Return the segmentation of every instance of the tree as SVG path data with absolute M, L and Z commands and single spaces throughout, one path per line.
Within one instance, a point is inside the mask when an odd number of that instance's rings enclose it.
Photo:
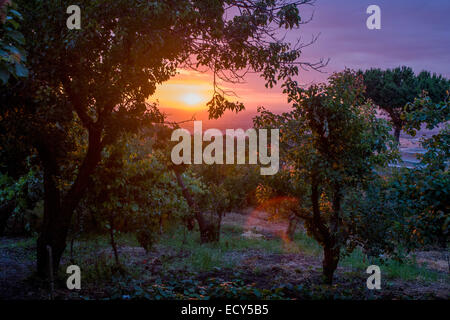
M 257 187 L 256 197 L 259 205 L 258 209 L 268 212 L 270 220 L 274 221 L 283 219 L 288 221 L 288 226 L 284 236 L 286 241 L 293 241 L 297 225 L 299 221 L 297 214 L 299 207 L 298 198 L 294 196 L 306 192 L 304 185 L 295 183 L 291 180 L 292 174 L 289 170 L 282 170 L 282 171 L 272 176 L 266 176 L 262 178 L 263 182 Z
M 14 10 L 14 7 L 9 0 L 1 0 L 0 3 L 0 85 L 6 85 L 11 76 L 18 78 L 23 78 L 28 76 L 28 71 L 24 64 L 26 61 L 26 53 L 23 48 L 25 41 L 23 34 L 19 31 L 20 27 L 19 21 L 23 19 L 21 14 L 18 11 Z
M 248 198 L 255 190 L 260 176 L 256 166 L 241 164 L 226 164 L 228 165 L 215 164 L 207 165 L 192 165 L 190 169 L 194 176 L 201 180 L 205 187 L 206 191 L 201 193 L 197 192 L 193 199 L 197 210 L 203 215 L 203 224 L 207 227 L 200 227 L 201 237 L 202 242 L 218 242 L 220 239 L 220 232 L 222 217 L 229 211 L 242 209 L 247 204 Z
M 149 128 L 134 135 L 124 135 L 116 144 L 106 147 L 104 151 L 105 155 L 91 178 L 91 183 L 88 187 L 88 193 L 83 201 L 86 208 L 93 213 L 109 232 L 111 242 L 114 252 L 117 265 L 120 265 L 116 246 L 115 233 L 122 231 L 131 231 L 136 233 L 138 241 L 146 251 L 150 251 L 162 231 L 164 219 L 169 219 L 173 222 L 182 220 L 188 213 L 188 207 L 178 187 L 171 171 L 167 169 L 169 164 L 163 152 L 154 147 L 153 139 L 149 138 L 151 132 Z
M 3 141 L 2 162 L 9 163 L 8 170 L 18 169 L 24 155 L 36 152 L 44 173 L 44 226 L 38 240 L 37 253 L 37 270 L 43 276 L 48 268 L 47 246 L 52 247 L 54 269 L 58 268 L 66 243 L 66 239 L 73 212 L 83 197 L 91 176 L 101 160 L 104 148 L 114 143 L 123 133 L 136 131 L 141 123 L 159 121 L 158 113 L 146 103 L 146 99 L 154 93 L 156 86 L 174 76 L 178 67 L 206 68 L 214 72 L 214 78 L 236 82 L 249 70 L 261 73 L 269 86 L 297 74 L 299 66 L 319 68 L 323 63 L 307 64 L 298 61 L 303 46 L 294 47 L 282 41 L 277 32 L 279 28 L 291 29 L 303 23 L 299 14 L 299 5 L 310 4 L 312 0 L 290 1 L 235 1 L 231 0 L 163 1 L 151 2 L 135 0 L 86 0 L 78 2 L 83 14 L 82 30 L 68 30 L 62 8 L 67 8 L 72 2 L 63 0 L 56 1 L 18 0 L 19 7 L 24 17 L 23 29 L 31 74 L 28 80 L 18 81 L 0 92 L 2 104 L 1 127 Z M 81 122 L 87 139 L 86 152 L 80 162 L 70 166 L 68 154 L 74 149 L 74 139 L 71 133 L 74 120 Z M 226 109 L 238 111 L 244 108 L 242 104 L 230 102 L 214 80 L 215 93 L 208 105 L 211 117 L 220 117 Z M 71 182 L 63 189 L 58 184 L 62 176 L 72 177 Z M 72 168 L 72 172 L 65 172 L 67 168 Z
M 402 261 L 408 252 L 414 249 L 422 248 L 426 245 L 446 247 L 448 243 L 449 226 L 450 220 L 448 213 L 450 206 L 449 202 L 450 182 L 448 173 L 449 149 L 449 129 L 448 124 L 433 136 L 422 140 L 422 147 L 427 151 L 419 157 L 420 163 L 416 168 L 391 168 L 387 170 L 382 170 L 383 176 L 375 177 L 367 185 L 363 192 L 353 192 L 348 195 L 349 208 L 352 213 L 352 246 L 359 246 L 364 250 L 368 257 L 378 260 L 387 257 Z M 406 122 L 405 131 L 409 134 L 414 136 L 424 123 L 429 130 L 449 121 L 448 100 L 434 104 L 429 97 L 423 96 L 415 99 L 412 107 L 406 106 L 410 112 L 406 112 Z
M 447 247 L 449 237 L 450 211 L 450 177 L 448 172 L 450 155 L 450 126 L 448 122 L 450 118 L 450 97 L 447 90 L 447 97 L 437 104 L 429 96 L 423 95 L 412 102 L 407 107 L 406 119 L 407 119 L 406 131 L 414 136 L 424 123 L 427 129 L 435 129 L 442 123 L 444 127 L 430 138 L 422 139 L 421 143 L 426 152 L 419 157 L 421 164 L 418 168 L 410 169 L 404 169 L 392 179 L 390 187 L 400 199 L 397 211 L 402 212 L 408 219 L 408 229 L 412 246 L 419 244 L 438 244 L 443 248 Z
M 0 174 L 0 236 L 3 236 L 8 226 L 8 221 L 13 221 L 11 226 L 8 231 L 13 234 L 31 234 L 38 226 L 38 214 L 36 209 L 40 208 L 42 197 L 42 179 L 41 172 L 31 168 L 26 174 L 16 179 L 14 179 L 5 174 Z
M 445 99 L 446 93 L 450 86 L 450 81 L 439 75 L 433 74 L 432 76 L 428 71 L 423 71 L 416 76 L 411 68 L 405 66 L 392 69 L 383 70 L 379 69 L 371 69 L 358 72 L 363 75 L 366 88 L 366 96 L 389 115 L 394 128 L 394 135 L 397 141 L 399 141 L 400 133 L 406 122 L 405 116 L 407 104 L 412 102 L 425 90 L 433 102 L 438 103 Z
M 377 119 L 375 108 L 364 101 L 364 89 L 362 77 L 349 70 L 334 74 L 329 79 L 329 84 L 312 85 L 307 89 L 299 88 L 296 82 L 288 82 L 284 89 L 293 105 L 293 111 L 277 115 L 260 108 L 261 114 L 254 119 L 255 126 L 260 128 L 271 127 L 280 128 L 280 145 L 281 159 L 287 172 L 284 183 L 292 186 L 284 191 L 293 190 L 289 196 L 298 198 L 298 206 L 295 212 L 299 218 L 303 219 L 309 234 L 317 240 L 324 250 L 323 275 L 326 283 L 331 284 L 343 249 L 347 246 L 351 236 L 352 214 L 348 209 L 347 196 L 350 192 L 357 192 L 363 190 L 365 184 L 376 174 L 374 170 L 376 165 L 382 165 L 395 158 L 389 149 L 389 128 L 382 119 Z

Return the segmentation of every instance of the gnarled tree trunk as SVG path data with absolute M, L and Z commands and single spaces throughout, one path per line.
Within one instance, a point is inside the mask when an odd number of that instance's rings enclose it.
M 400 139 L 401 127 L 397 126 L 394 126 L 394 136 L 396 141 L 399 142 L 400 142 L 399 139 Z
M 338 264 L 340 256 L 340 248 L 339 244 L 336 240 L 336 235 L 338 231 L 340 218 L 339 216 L 340 204 L 341 198 L 340 200 L 339 188 L 336 189 L 337 191 L 333 200 L 333 220 L 330 226 L 327 226 L 323 221 L 320 210 L 320 192 L 315 175 L 312 176 L 311 191 L 311 199 L 313 211 L 313 216 L 311 221 L 313 225 L 313 234 L 316 240 L 322 245 L 324 253 L 323 266 L 323 273 L 324 283 L 331 285 L 333 281 L 333 276 Z
M 50 169 L 44 166 L 44 218 L 41 232 L 37 242 L 37 271 L 40 276 L 44 277 L 48 274 L 49 266 L 48 264 L 49 260 L 47 246 L 50 246 L 52 250 L 53 270 L 57 270 L 63 252 L 65 248 L 65 241 L 69 227 L 64 227 L 65 223 L 61 213 L 60 192 L 57 187 Z
M 200 232 L 200 237 L 201 243 L 215 242 L 219 241 L 220 235 L 220 222 L 219 220 L 218 226 L 211 221 L 208 221 L 198 209 L 196 204 L 189 191 L 185 185 L 181 175 L 179 171 L 175 167 L 174 172 L 176 176 L 178 184 L 182 190 L 183 195 L 185 198 L 190 208 L 194 211 L 195 217 L 198 223 Z M 221 220 L 221 215 L 219 219 Z
M 6 228 L 7 222 L 9 218 L 12 214 L 16 206 L 16 201 L 14 200 L 10 200 L 0 206 L 0 236 L 3 236 Z
M 397 142 L 400 142 L 400 135 L 402 128 L 404 125 L 404 120 L 401 119 L 401 115 L 395 110 L 390 110 L 391 111 L 388 111 L 389 116 L 390 116 L 394 131 L 394 137 Z
M 333 281 L 333 277 L 334 273 L 337 268 L 339 260 L 340 254 L 340 249 L 339 247 L 335 247 L 331 244 L 326 244 L 324 247 L 323 271 L 324 282 L 329 285 L 331 285 Z
M 288 241 L 293 241 L 294 239 L 295 232 L 299 221 L 298 220 L 297 216 L 294 213 L 289 216 L 289 220 L 288 227 L 286 231 L 286 236 Z
M 93 126 L 89 130 L 89 144 L 87 153 L 83 162 L 79 169 L 78 174 L 72 186 L 62 200 L 61 193 L 57 186 L 55 179 L 59 176 L 59 167 L 55 158 L 52 148 L 46 144 L 45 140 L 37 143 L 37 147 L 44 170 L 44 218 L 42 230 L 37 242 L 37 271 L 39 276 L 44 277 L 48 274 L 49 267 L 48 263 L 49 259 L 47 251 L 47 246 L 51 246 L 52 252 L 53 271 L 57 272 L 62 255 L 66 247 L 66 241 L 73 213 L 78 205 L 87 188 L 90 176 L 101 159 L 101 152 L 102 148 L 101 139 L 101 130 Z

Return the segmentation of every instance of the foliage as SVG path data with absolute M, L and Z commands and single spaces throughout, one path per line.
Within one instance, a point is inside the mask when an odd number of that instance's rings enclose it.
M 408 241 L 409 248 L 420 247 L 426 244 L 438 244 L 442 247 L 446 247 L 448 241 L 450 217 L 449 218 L 450 206 L 449 202 L 450 184 L 450 179 L 448 171 L 410 170 L 402 170 L 400 174 L 394 176 L 390 186 L 396 200 L 397 207 L 396 210 L 404 216 L 407 220 Z
M 131 299 L 135 300 L 150 299 L 160 300 L 187 299 L 203 300 L 216 299 L 230 299 L 253 300 L 270 299 L 274 300 L 281 299 L 285 299 L 285 290 L 302 290 L 302 286 L 298 286 L 287 285 L 287 287 L 281 286 L 272 290 L 259 288 L 254 284 L 246 284 L 241 279 L 236 278 L 231 281 L 224 281 L 218 278 L 209 278 L 204 282 L 193 279 L 180 280 L 174 279 L 167 281 L 158 281 L 154 284 L 146 287 L 137 285 L 131 290 L 129 289 L 113 292 L 111 299 Z
M 255 126 L 262 128 L 272 127 L 280 128 L 280 141 L 281 159 L 284 164 L 284 181 L 278 185 L 293 185 L 282 190 L 299 201 L 295 213 L 305 221 L 305 225 L 310 235 L 314 237 L 324 249 L 324 274 L 328 283 L 332 282 L 332 275 L 338 263 L 341 247 L 345 248 L 350 237 L 357 236 L 350 231 L 353 224 L 352 216 L 347 209 L 345 199 L 348 192 L 355 192 L 362 189 L 375 176 L 375 166 L 382 166 L 396 158 L 393 148 L 394 144 L 389 133 L 389 129 L 384 120 L 376 118 L 376 109 L 371 105 L 365 103 L 362 78 L 349 70 L 330 76 L 329 84 L 313 85 L 307 89 L 299 88 L 296 82 L 292 81 L 285 86 L 289 101 L 293 101 L 293 111 L 277 115 L 260 108 L 261 114 L 254 119 Z
M 254 199 L 254 194 L 259 178 L 256 166 L 246 165 L 193 165 L 189 170 L 192 174 L 200 180 L 202 187 L 200 192 L 192 192 L 194 205 L 195 216 L 199 225 L 201 240 L 202 243 L 211 242 L 216 242 L 220 240 L 220 231 L 222 218 L 228 212 L 235 210 L 241 210 L 250 204 Z
M 446 247 L 448 242 L 449 226 L 450 221 L 449 188 L 450 182 L 448 173 L 449 151 L 449 127 L 446 123 L 449 119 L 448 108 L 448 100 L 435 104 L 428 96 L 421 96 L 408 105 L 405 110 L 410 110 L 405 115 L 407 132 L 414 136 L 424 123 L 428 129 L 433 129 L 443 124 L 442 129 L 430 138 L 422 139 L 421 143 L 426 152 L 418 157 L 421 162 L 418 167 L 411 169 L 406 168 L 394 169 L 382 179 L 374 179 L 363 194 L 354 194 L 351 201 L 352 210 L 360 214 L 354 231 L 362 235 L 359 244 L 368 249 L 367 253 L 372 256 L 377 257 L 385 251 L 400 259 L 403 251 L 408 251 L 428 245 Z
M 363 75 L 366 88 L 366 96 L 371 99 L 375 104 L 388 113 L 390 117 L 395 130 L 397 141 L 401 130 L 409 120 L 404 116 L 408 112 L 413 112 L 418 105 L 410 105 L 423 91 L 427 92 L 431 101 L 438 103 L 444 100 L 446 96 L 446 92 L 450 86 L 450 81 L 439 75 L 433 74 L 432 76 L 428 71 L 423 71 L 416 76 L 411 68 L 404 66 L 393 69 L 382 70 L 380 69 L 372 69 L 358 72 Z M 404 108 L 408 105 L 407 109 Z
M 6 174 L 0 174 L 0 202 L 2 205 L 2 214 L 1 218 L 3 223 L 2 228 L 6 227 L 9 219 L 10 223 L 9 234 L 31 234 L 38 231 L 42 221 L 42 197 L 43 193 L 42 186 L 42 173 L 34 169 L 30 169 L 28 173 L 16 179 L 11 178 Z
M 422 163 L 417 169 L 405 169 L 393 177 L 391 187 L 396 193 L 400 204 L 398 210 L 402 210 L 409 219 L 409 229 L 411 233 L 411 244 L 439 244 L 443 247 L 447 247 L 448 239 L 450 218 L 449 214 L 450 210 L 449 196 L 450 190 L 450 179 L 448 170 L 450 155 L 449 144 L 450 140 L 449 111 L 449 100 L 448 95 L 445 101 L 435 103 L 427 96 L 423 96 L 414 100 L 408 107 L 411 111 L 405 115 L 408 120 L 407 131 L 414 135 L 424 123 L 428 129 L 433 129 L 443 124 L 443 129 L 429 138 L 422 139 L 421 143 L 426 152 L 418 158 Z
M 139 242 L 147 251 L 151 249 L 163 227 L 163 220 L 174 224 L 190 212 L 180 191 L 163 155 L 158 149 L 154 149 L 149 129 L 137 135 L 125 136 L 114 145 L 105 148 L 103 159 L 93 176 L 87 195 L 84 206 L 93 212 L 101 223 L 116 230 L 136 232 Z
M 269 213 L 269 218 L 272 220 L 286 219 L 296 212 L 299 207 L 298 199 L 292 195 L 300 194 L 307 190 L 300 190 L 304 185 L 297 184 L 292 181 L 292 173 L 288 170 L 282 170 L 274 176 L 266 176 L 261 180 L 263 180 L 258 186 L 256 192 L 256 197 L 258 204 L 258 209 L 263 210 Z
M 235 210 L 240 210 L 246 208 L 254 202 L 254 195 L 260 176 L 257 166 L 252 165 L 214 165 L 195 165 L 192 169 L 195 174 L 208 186 L 209 196 L 216 197 L 222 196 L 223 208 L 219 211 L 225 212 Z M 211 201 L 213 206 L 221 205 L 219 199 Z
M 60 11 L 73 3 L 66 1 L 17 0 L 18 6 L 24 17 L 22 24 L 30 72 L 30 78 L 19 81 L 14 89 L 1 89 L 2 112 L 0 116 L 0 129 L 5 147 L 0 150 L 0 161 L 7 164 L 7 170 L 17 171 L 26 156 L 37 153 L 47 186 L 44 213 L 48 220 L 38 242 L 38 272 L 43 275 L 47 265 L 46 245 L 52 246 L 56 267 L 64 250 L 66 237 L 73 214 L 84 195 L 92 175 L 101 161 L 106 147 L 115 143 L 123 134 L 134 133 L 145 123 L 163 121 L 156 106 L 149 105 L 145 100 L 155 92 L 156 87 L 176 74 L 177 67 L 213 70 L 215 92 L 210 103 L 210 117 L 218 118 L 227 109 L 238 111 L 242 109 L 241 104 L 228 101 L 216 80 L 236 82 L 249 70 L 259 73 L 270 86 L 298 74 L 298 66 L 317 68 L 323 65 L 300 62 L 301 47 L 292 46 L 276 35 L 279 28 L 290 29 L 299 25 L 300 17 L 297 5 L 308 4 L 313 1 L 271 1 L 255 3 L 251 1 L 165 1 L 149 2 L 137 0 L 84 0 L 77 3 L 83 10 L 83 27 L 79 30 L 69 30 L 66 26 L 66 16 Z M 70 163 L 70 154 L 76 149 L 71 133 L 75 120 L 80 121 L 86 141 L 86 152 L 77 163 Z M 66 190 L 61 190 L 55 182 L 71 177 Z M 73 172 L 66 173 L 65 168 L 76 168 Z M 229 19 L 229 11 L 235 10 Z
M 24 78 L 28 76 L 28 70 L 25 65 L 27 56 L 24 49 L 25 39 L 23 35 L 20 31 L 20 23 L 23 19 L 22 15 L 15 9 L 15 5 L 11 5 L 6 1 L 3 9 L 0 4 L 0 85 L 6 85 L 12 75 L 16 79 Z

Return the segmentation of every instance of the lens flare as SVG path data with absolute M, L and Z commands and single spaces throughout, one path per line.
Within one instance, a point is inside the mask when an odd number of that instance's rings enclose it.
M 298 201 L 296 198 L 284 196 L 280 196 L 269 199 L 260 204 L 255 208 L 252 211 L 248 217 L 245 225 L 245 229 L 251 229 L 254 225 L 254 220 L 259 219 L 259 212 L 267 212 L 271 209 L 268 208 L 275 208 L 280 207 L 287 204 L 294 205 L 298 205 Z M 279 237 L 283 242 L 285 246 L 293 245 L 286 234 L 287 228 L 282 221 L 283 219 L 280 217 L 274 217 L 275 220 L 278 220 L 278 224 L 274 222 L 276 221 L 272 221 L 273 225 L 280 224 L 284 226 L 283 229 L 275 228 L 270 232 L 272 236 Z

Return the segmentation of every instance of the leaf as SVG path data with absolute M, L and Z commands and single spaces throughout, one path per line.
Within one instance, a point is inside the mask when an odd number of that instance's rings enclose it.
M 10 30 L 12 31 L 7 32 L 7 35 L 11 38 L 16 42 L 22 45 L 25 44 L 25 39 L 23 35 L 23 34 L 18 31 L 14 30 Z
M 18 29 L 20 27 L 19 23 L 15 21 L 11 18 L 12 19 L 8 19 L 7 23 L 11 24 L 14 28 L 14 29 Z M 9 16 L 8 18 L 10 18 Z
M 13 9 L 10 9 L 8 13 L 12 14 L 21 20 L 23 19 L 22 15 L 17 11 Z
M 16 76 L 21 78 L 28 77 L 29 71 L 28 73 L 28 69 L 24 67 L 21 63 L 16 63 L 15 66 Z
M 4 84 L 6 84 L 8 82 L 9 78 L 10 75 L 8 71 L 4 69 L 0 66 L 0 81 Z
M 11 55 L 12 54 L 15 54 L 21 56 L 22 54 L 19 50 L 19 49 L 13 46 L 9 45 L 6 45 L 2 48 L 9 51 Z

